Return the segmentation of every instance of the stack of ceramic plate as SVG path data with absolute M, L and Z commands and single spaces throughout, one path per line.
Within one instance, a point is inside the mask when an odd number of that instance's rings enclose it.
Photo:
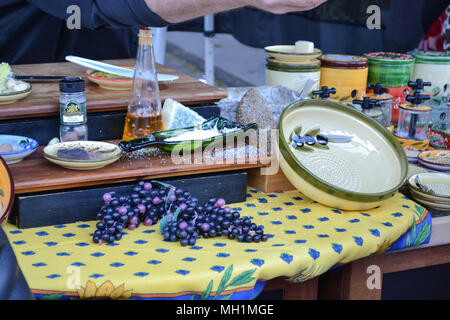
M 450 173 L 450 150 L 434 150 L 430 151 L 426 151 L 422 152 L 417 156 L 419 164 L 429 169 L 434 171 L 445 172 Z
M 409 186 L 412 198 L 416 201 L 429 209 L 446 212 L 450 212 L 450 175 L 443 173 L 421 173 L 411 176 L 408 180 L 408 186 Z

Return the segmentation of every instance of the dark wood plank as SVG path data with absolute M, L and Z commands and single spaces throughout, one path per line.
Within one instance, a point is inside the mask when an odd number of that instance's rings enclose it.
M 14 207 L 10 217 L 10 221 L 20 228 L 30 228 L 94 220 L 99 209 L 103 204 L 102 199 L 102 195 L 107 192 L 115 192 L 116 196 L 130 194 L 135 186 L 135 183 L 125 183 L 99 187 L 75 189 L 63 191 L 48 192 L 31 194 L 23 194 L 16 197 Z M 247 186 L 247 173 L 240 171 L 233 171 L 230 172 L 190 176 L 162 179 L 158 179 L 158 181 L 166 182 L 188 191 L 202 203 L 206 201 L 211 197 L 218 198 L 224 198 L 229 203 L 243 202 L 246 198 Z
M 59 89 L 57 83 L 33 83 L 33 92 L 26 98 L 13 104 L 7 105 L 3 105 L 0 109 L 0 120 L 11 119 L 54 116 L 59 114 Z M 160 82 L 160 95 L 162 101 L 170 97 L 186 105 L 191 105 L 215 102 L 226 97 L 226 92 L 217 88 L 208 85 L 195 79 L 163 65 L 157 65 L 157 71 L 163 73 L 179 75 L 180 79 L 172 82 Z M 124 91 L 106 90 L 86 79 L 87 109 L 89 113 L 111 111 L 126 110 L 130 97 L 130 91 Z M 67 76 L 80 76 L 85 78 L 84 74 L 87 69 L 72 63 L 64 62 L 66 63 L 55 63 L 20 65 L 12 66 L 13 72 L 17 75 L 44 75 Z M 106 62 L 118 65 L 127 66 L 132 66 L 134 63 L 134 59 L 128 59 L 124 60 L 110 60 Z
M 134 181 L 141 179 L 151 179 L 226 171 L 247 169 L 251 168 L 262 167 L 262 163 L 267 163 L 269 159 L 253 158 L 242 158 L 229 164 L 224 161 L 216 163 L 212 162 L 206 162 L 196 163 L 191 154 L 190 163 L 177 164 L 173 162 L 169 153 L 161 152 L 157 155 L 149 156 L 142 156 L 136 159 L 130 159 L 126 154 L 117 162 L 100 169 L 87 171 L 81 171 L 65 169 L 49 162 L 42 155 L 42 146 L 38 150 L 18 164 L 9 165 L 14 181 L 16 194 L 21 194 L 35 192 L 92 186 L 98 186 L 107 184 Z
M 277 278 L 269 280 L 266 284 L 263 291 L 283 290 L 283 300 L 317 300 L 318 296 L 318 277 L 317 277 L 301 283 L 292 283 L 287 281 L 283 278 Z
M 369 266 L 378 266 L 380 269 L 381 280 L 384 274 L 427 267 L 441 264 L 450 263 L 450 244 L 445 245 L 404 250 L 396 252 L 374 255 L 353 262 L 334 270 L 329 271 L 320 277 L 319 284 L 319 299 L 332 300 L 380 300 L 382 292 L 382 282 L 380 288 L 369 288 L 367 281 L 371 275 L 367 271 Z

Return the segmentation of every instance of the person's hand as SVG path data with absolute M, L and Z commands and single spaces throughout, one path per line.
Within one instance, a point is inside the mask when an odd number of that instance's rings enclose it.
M 301 11 L 305 11 L 310 10 L 318 6 L 327 1 L 328 0 L 249 0 L 249 5 L 262 10 L 270 12 L 276 14 L 284 14 L 290 12 Z

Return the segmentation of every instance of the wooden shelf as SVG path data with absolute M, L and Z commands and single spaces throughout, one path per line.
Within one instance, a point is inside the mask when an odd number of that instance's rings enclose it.
M 15 75 L 37 75 L 60 76 L 78 76 L 83 77 L 86 81 L 87 109 L 89 113 L 126 110 L 130 97 L 130 93 L 128 90 L 122 91 L 106 90 L 86 79 L 84 75 L 86 68 L 67 62 L 63 63 L 55 63 L 20 65 L 13 65 L 12 69 Z M 59 90 L 58 83 L 32 83 L 33 91 L 28 97 L 13 104 L 0 106 L 0 120 L 45 117 L 59 115 Z M 227 93 L 224 91 L 201 82 L 195 79 L 163 65 L 157 65 L 157 72 L 178 75 L 179 79 L 172 82 L 159 82 L 161 100 L 163 101 L 167 98 L 172 98 L 186 105 L 204 104 L 215 102 L 227 97 Z M 127 59 L 125 60 L 109 60 L 105 62 L 117 65 L 126 66 L 134 66 L 134 59 Z
M 223 163 L 202 163 L 198 164 L 193 161 L 189 164 L 176 164 L 172 162 L 170 154 L 162 152 L 155 156 L 142 156 L 136 159 L 131 159 L 126 154 L 117 162 L 100 169 L 88 171 L 81 171 L 65 169 L 47 161 L 42 154 L 43 147 L 39 147 L 33 154 L 26 158 L 20 163 L 9 166 L 14 180 L 16 194 L 21 194 L 84 187 L 95 186 L 139 180 L 140 179 L 151 179 L 180 176 L 193 175 L 207 173 L 249 169 L 266 166 L 260 163 L 268 163 L 267 159 L 259 159 L 253 158 L 241 159 L 240 163 L 227 164 L 224 160 Z

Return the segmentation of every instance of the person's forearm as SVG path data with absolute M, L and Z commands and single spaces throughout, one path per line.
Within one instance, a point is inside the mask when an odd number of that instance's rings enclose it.
M 211 13 L 215 13 L 238 8 L 247 5 L 248 1 L 242 0 L 145 0 L 149 8 L 168 22 L 172 23 L 176 23 L 189 20 L 195 18 Z
M 215 13 L 223 11 L 230 10 L 246 6 L 252 6 L 257 8 L 263 10 L 278 14 L 296 11 L 303 11 L 313 9 L 328 0 L 145 0 L 149 8 L 155 13 L 169 23 L 177 23 L 199 17 L 211 13 Z

